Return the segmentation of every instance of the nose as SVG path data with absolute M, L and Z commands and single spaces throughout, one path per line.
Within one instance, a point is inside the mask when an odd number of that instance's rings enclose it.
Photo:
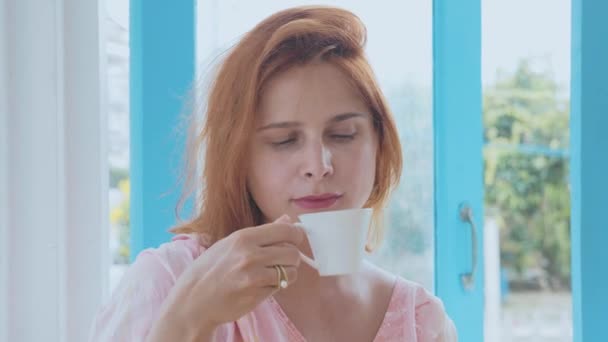
M 306 150 L 302 169 L 302 173 L 306 179 L 310 179 L 319 180 L 331 175 L 334 172 L 332 162 L 332 152 L 321 142 L 317 142 L 315 143 L 311 143 Z

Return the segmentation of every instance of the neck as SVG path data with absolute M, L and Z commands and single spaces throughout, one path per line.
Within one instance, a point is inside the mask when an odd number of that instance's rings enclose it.
M 329 297 L 340 294 L 343 295 L 353 295 L 360 292 L 361 281 L 361 277 L 359 273 L 346 275 L 321 277 L 315 269 L 302 261 L 298 270 L 298 277 L 295 283 L 293 283 L 286 289 L 280 291 L 274 295 L 277 300 L 291 298 L 299 298 L 303 299 L 310 298 L 320 298 Z M 303 253 L 311 258 L 312 255 L 310 245 L 306 242 L 299 248 Z

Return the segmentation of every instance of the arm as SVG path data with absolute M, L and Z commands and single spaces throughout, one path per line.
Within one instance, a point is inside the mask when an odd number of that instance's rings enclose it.
M 161 308 L 159 316 L 156 322 L 153 326 L 146 341 L 149 342 L 175 341 L 196 341 L 209 342 L 213 341 L 217 325 L 211 322 L 206 322 L 203 317 L 191 317 L 179 310 L 179 302 L 183 303 L 188 300 L 187 295 L 187 291 L 180 290 L 179 288 L 174 288 L 171 292 Z
M 214 334 L 216 327 L 212 325 L 201 324 L 197 326 L 200 328 L 195 330 L 191 328 L 197 325 L 189 324 L 182 324 L 183 321 L 179 319 L 172 320 L 173 315 L 161 315 L 156 323 L 152 328 L 145 342 L 179 341 L 190 342 L 198 341 L 207 342 L 213 341 Z

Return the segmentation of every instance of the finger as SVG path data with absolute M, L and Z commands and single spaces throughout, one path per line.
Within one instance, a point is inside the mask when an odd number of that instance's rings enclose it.
M 274 245 L 262 247 L 258 253 L 260 262 L 265 266 L 269 267 L 274 265 L 278 265 L 291 266 L 298 267 L 301 261 L 300 252 L 298 248 L 292 245 L 288 244 L 282 244 L 278 245 Z
M 257 287 L 253 289 L 255 296 L 261 300 L 267 298 L 280 291 L 285 289 L 281 288 L 280 287 L 278 275 L 277 270 L 273 267 L 271 268 L 267 268 L 269 272 L 267 274 L 271 279 L 267 286 Z M 288 287 L 296 282 L 298 274 L 297 268 L 288 266 L 284 266 L 285 271 L 287 275 Z
M 273 288 L 277 290 L 281 290 L 280 286 L 279 271 L 274 267 L 266 267 L 264 271 L 266 282 L 264 287 L 269 288 Z M 283 266 L 283 270 L 284 269 L 287 276 L 287 282 L 288 286 L 294 283 L 297 279 L 298 272 L 296 267 L 292 266 Z
M 250 232 L 255 243 L 259 246 L 267 246 L 282 243 L 289 243 L 297 246 L 303 242 L 305 235 L 304 230 L 289 223 L 272 223 L 268 224 L 252 228 Z
M 258 298 L 260 302 L 270 297 L 283 289 L 278 288 L 275 286 L 268 286 L 264 287 L 260 287 L 255 289 L 253 293 Z

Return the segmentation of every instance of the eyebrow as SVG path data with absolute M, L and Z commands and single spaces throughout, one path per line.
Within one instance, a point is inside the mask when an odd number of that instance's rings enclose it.
M 287 128 L 298 127 L 302 125 L 302 122 L 290 121 L 284 122 L 278 122 L 269 124 L 257 129 L 258 132 L 265 130 L 279 128 Z M 330 123 L 335 123 L 345 121 L 352 118 L 366 117 L 366 114 L 351 112 L 345 113 L 339 114 L 327 121 Z

